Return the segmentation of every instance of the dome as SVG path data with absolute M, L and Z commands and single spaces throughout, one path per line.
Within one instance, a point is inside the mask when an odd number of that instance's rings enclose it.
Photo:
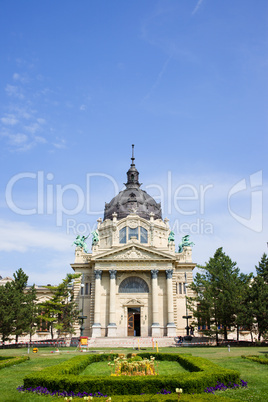
M 162 219 L 161 203 L 157 203 L 148 193 L 140 188 L 141 184 L 139 182 L 139 173 L 136 168 L 134 162 L 134 145 L 132 145 L 132 162 L 130 168 L 127 173 L 127 183 L 125 183 L 126 189 L 122 191 L 116 196 L 108 203 L 105 203 L 104 220 L 109 219 L 113 220 L 113 213 L 117 213 L 117 219 L 122 219 L 129 215 L 130 213 L 135 212 L 139 216 L 148 220 L 150 219 L 150 214 L 153 213 L 155 219 Z

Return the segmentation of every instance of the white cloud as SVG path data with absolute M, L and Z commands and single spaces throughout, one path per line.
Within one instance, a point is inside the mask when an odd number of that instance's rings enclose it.
M 28 82 L 28 78 L 24 75 L 22 75 L 18 73 L 14 73 L 13 75 L 13 79 L 14 81 L 18 81 L 22 83 L 24 83 Z
M 57 142 L 53 143 L 54 147 L 59 149 L 63 149 L 66 148 L 66 141 L 64 139 L 56 138 Z
M 9 135 L 9 137 L 10 143 L 13 145 L 21 145 L 26 143 L 28 139 L 28 136 L 24 134 L 18 133 L 19 134 L 11 135 L 13 134 Z
M 47 249 L 59 251 L 68 251 L 70 247 L 70 241 L 68 237 L 56 232 L 39 230 L 28 224 L 24 222 L 15 222 L 0 220 L 0 250 L 8 252 L 14 251 L 21 252 L 26 252 L 32 249 Z
M 14 86 L 9 84 L 7 84 L 5 90 L 8 96 L 12 96 L 20 99 L 24 99 L 24 95 L 23 95 L 21 90 L 18 86 Z
M 34 122 L 29 125 L 24 127 L 26 131 L 30 132 L 31 134 L 35 134 L 36 132 L 40 130 L 40 125 L 38 123 Z
M 40 124 L 45 124 L 46 122 L 46 120 L 42 118 L 37 118 L 37 122 Z
M 40 136 L 35 136 L 34 138 L 37 143 L 43 143 L 41 144 L 47 143 L 47 141 L 44 137 Z
M 17 118 L 12 114 L 6 114 L 8 115 L 4 115 L 6 116 L 1 118 L 1 122 L 6 125 L 10 125 L 12 126 L 17 124 L 18 122 Z

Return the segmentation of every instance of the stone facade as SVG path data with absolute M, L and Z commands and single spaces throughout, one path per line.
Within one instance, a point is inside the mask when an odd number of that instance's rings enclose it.
M 132 155 L 132 163 L 127 175 L 126 189 L 105 206 L 104 221 L 100 218 L 97 222 L 98 241 L 93 244 L 91 253 L 85 253 L 81 247 L 77 247 L 75 253 L 75 261 L 71 265 L 75 273 L 81 273 L 82 289 L 79 283 L 75 283 L 75 295 L 77 303 L 79 309 L 86 318 L 84 324 L 85 328 L 83 335 L 91 337 L 125 337 L 130 336 L 155 337 L 185 335 L 186 320 L 182 318 L 185 314 L 186 292 L 185 280 L 188 284 L 192 282 L 192 271 L 196 264 L 192 262 L 192 254 L 191 247 L 184 247 L 182 254 L 176 252 L 174 241 L 169 239 L 170 231 L 168 219 L 162 220 L 161 205 L 156 203 L 146 192 L 140 189 L 139 174 L 134 163 L 134 155 Z M 77 325 L 77 334 L 80 334 L 79 325 Z

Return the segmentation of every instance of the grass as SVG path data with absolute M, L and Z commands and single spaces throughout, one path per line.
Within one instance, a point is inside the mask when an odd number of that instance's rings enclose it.
M 186 371 L 181 365 L 176 362 L 160 361 L 162 362 L 155 362 L 155 368 L 159 375 L 169 375 L 178 374 L 178 372 L 186 372 Z M 107 362 L 100 362 L 96 363 L 93 363 L 86 368 L 80 375 L 106 376 L 110 376 L 111 374 L 111 369 L 108 365 Z
M 240 371 L 242 380 L 248 381 L 248 389 L 229 390 L 217 394 L 224 396 L 240 401 L 246 401 L 263 402 L 268 400 L 268 366 L 264 365 L 241 358 L 241 355 L 258 355 L 263 356 L 263 353 L 268 353 L 268 347 L 258 347 L 250 348 L 232 347 L 229 353 L 227 347 L 189 348 L 161 348 L 158 352 L 179 353 L 190 353 L 194 356 L 198 356 L 206 358 L 223 367 Z M 60 353 L 50 353 L 56 349 L 48 348 L 41 349 L 35 354 L 30 350 L 30 360 L 15 366 L 6 367 L 0 370 L 0 401 L 7 402 L 28 402 L 57 401 L 58 399 L 49 396 L 45 397 L 32 394 L 19 394 L 16 388 L 23 384 L 23 378 L 28 374 L 32 372 L 41 370 L 45 367 L 53 366 L 78 354 L 75 348 L 64 348 L 60 349 Z M 14 349 L 0 350 L 0 356 L 5 357 L 27 355 L 27 349 L 22 348 L 20 349 Z M 124 353 L 129 353 L 131 349 L 117 349 L 113 348 L 113 352 Z M 99 350 L 101 352 L 111 351 L 107 347 Z M 153 348 L 149 348 L 145 350 L 151 352 Z

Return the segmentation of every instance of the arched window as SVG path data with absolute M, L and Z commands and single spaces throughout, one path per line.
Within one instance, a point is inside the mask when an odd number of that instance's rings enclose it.
M 146 229 L 142 227 L 140 227 L 140 242 L 143 243 L 148 243 L 148 233 Z
M 126 227 L 123 227 L 119 232 L 119 243 L 126 243 Z
M 148 231 L 144 228 L 140 226 L 140 227 L 137 226 L 136 228 L 124 227 L 119 231 L 119 242 L 120 244 L 124 244 L 127 243 L 127 239 L 130 240 L 133 238 L 134 238 L 140 241 L 140 243 L 146 244 L 147 242 L 148 244 Z
M 129 277 L 125 279 L 124 279 L 120 285 L 119 288 L 119 293 L 149 293 L 149 288 L 146 282 L 142 279 L 138 277 Z

